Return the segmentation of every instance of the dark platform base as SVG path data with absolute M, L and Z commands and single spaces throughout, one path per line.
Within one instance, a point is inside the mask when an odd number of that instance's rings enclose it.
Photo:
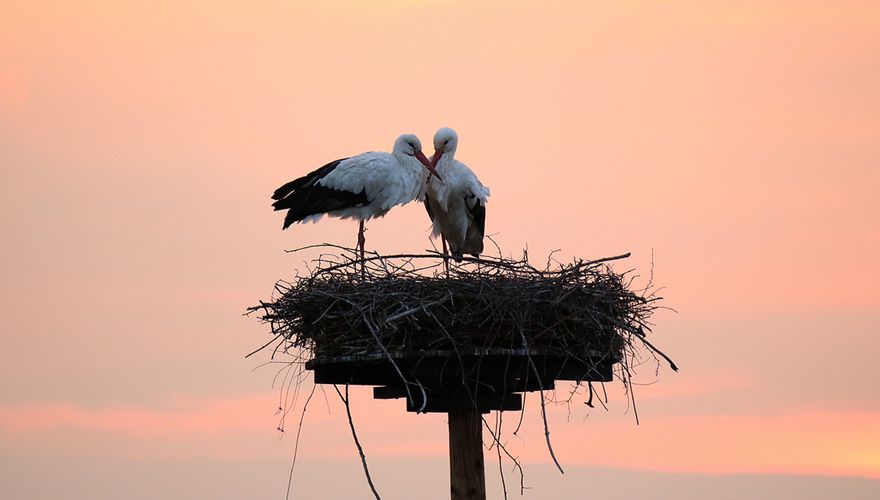
M 328 384 L 375 385 L 374 397 L 378 399 L 407 398 L 407 412 L 446 412 L 457 409 L 475 409 L 484 413 L 494 410 L 522 410 L 522 397 L 519 393 L 554 389 L 556 380 L 577 381 L 611 381 L 613 377 L 613 365 L 620 360 L 616 357 L 592 355 L 588 358 L 579 359 L 569 355 L 531 350 L 496 349 L 483 352 L 460 353 L 441 351 L 394 353 L 389 357 L 382 353 L 366 355 L 319 357 L 306 363 L 306 368 L 314 371 L 314 383 Z

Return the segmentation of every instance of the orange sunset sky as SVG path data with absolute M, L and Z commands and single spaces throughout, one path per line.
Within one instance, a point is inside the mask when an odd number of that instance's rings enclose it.
M 552 408 L 550 422 L 555 451 L 567 474 L 556 473 L 546 449 L 534 394 L 528 401 L 522 434 L 507 444 L 524 461 L 528 499 L 596 497 L 605 499 L 880 498 L 880 202 L 880 2 L 864 0 L 695 1 L 344 1 L 44 2 L 0 0 L 0 374 L 0 499 L 284 498 L 293 450 L 292 432 L 279 435 L 274 370 L 243 356 L 269 339 L 267 327 L 241 313 L 271 294 L 274 280 L 292 277 L 308 257 L 282 251 L 311 243 L 355 244 L 355 223 L 331 219 L 281 232 L 282 215 L 271 211 L 269 195 L 278 185 L 337 158 L 372 150 L 389 150 L 398 133 L 417 133 L 427 146 L 436 128 L 450 125 L 460 133 L 458 156 L 492 189 L 486 227 L 508 255 L 528 253 L 540 263 L 557 247 L 560 259 L 633 253 L 615 268 L 653 274 L 671 311 L 659 311 L 653 341 L 678 362 L 680 373 L 644 365 L 637 374 L 638 427 L 619 384 L 609 385 L 610 409 Z M 446 416 L 406 414 L 402 401 L 374 401 L 363 387 L 353 390 L 353 412 L 374 479 L 383 499 L 448 499 Z M 369 498 L 369 492 L 339 399 L 317 391 L 305 419 L 291 498 Z M 430 249 L 425 210 L 412 203 L 368 224 L 367 246 L 383 253 Z M 495 452 L 486 457 L 489 498 L 501 497 Z

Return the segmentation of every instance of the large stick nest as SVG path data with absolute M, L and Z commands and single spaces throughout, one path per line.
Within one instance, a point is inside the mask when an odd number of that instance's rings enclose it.
M 651 293 L 650 286 L 635 291 L 631 272 L 615 273 L 608 262 L 625 258 L 630 254 L 595 260 L 576 260 L 565 265 L 550 258 L 544 268 L 533 267 L 525 258 L 467 258 L 456 264 L 437 254 L 381 256 L 373 253 L 361 261 L 352 249 L 337 247 L 342 254 L 323 254 L 314 262 L 309 274 L 276 284 L 276 298 L 251 308 L 270 324 L 274 338 L 265 347 L 275 344 L 274 353 L 281 351 L 311 358 L 330 356 L 448 350 L 473 353 L 524 348 L 584 358 L 609 357 L 622 360 L 636 339 L 662 356 L 645 338 L 658 298 Z

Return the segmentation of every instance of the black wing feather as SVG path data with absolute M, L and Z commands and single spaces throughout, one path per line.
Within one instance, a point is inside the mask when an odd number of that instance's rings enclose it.
M 481 239 L 485 236 L 485 230 L 486 208 L 484 204 L 477 198 L 473 207 L 468 208 L 473 217 Z
M 272 196 L 272 200 L 280 200 L 287 196 L 294 191 L 300 188 L 313 185 L 318 181 L 334 170 L 340 163 L 349 158 L 342 158 L 329 163 L 301 177 L 287 183 L 275 190 Z
M 427 193 L 426 191 L 425 196 L 424 205 L 428 215 L 430 219 L 433 223 L 434 218 L 434 214 L 432 209 L 430 205 L 429 198 Z
M 369 201 L 364 191 L 357 193 L 332 189 L 324 186 L 317 185 L 306 189 L 296 191 L 286 198 L 275 203 L 275 210 L 288 209 L 283 228 L 285 229 L 292 224 L 312 215 L 328 213 L 338 210 L 366 205 Z
M 468 207 L 469 213 L 473 219 L 471 224 L 467 227 L 465 247 L 464 252 L 469 253 L 477 257 L 482 253 L 484 247 L 483 242 L 485 230 L 486 207 L 480 199 L 473 195 L 474 201 L 473 206 Z
M 316 183 L 335 169 L 345 158 L 330 163 L 302 177 L 287 183 L 276 190 L 271 197 L 276 200 L 272 205 L 275 210 L 288 210 L 284 222 L 284 230 L 292 224 L 312 215 L 322 214 L 342 209 L 366 205 L 370 202 L 363 189 L 357 193 L 341 190 L 336 190 Z

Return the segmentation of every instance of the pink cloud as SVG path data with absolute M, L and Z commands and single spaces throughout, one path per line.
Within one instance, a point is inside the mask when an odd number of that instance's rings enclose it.
M 772 415 L 715 415 L 644 418 L 638 427 L 630 415 L 621 415 L 619 411 L 593 411 L 586 420 L 581 416 L 566 419 L 562 408 L 552 408 L 550 425 L 552 444 L 563 465 L 597 465 L 676 472 L 828 474 L 880 478 L 880 465 L 876 452 L 880 447 L 880 414 L 863 412 L 803 411 Z M 295 407 L 288 418 L 286 438 L 281 448 L 275 431 L 277 396 L 269 394 L 221 400 L 179 400 L 164 409 L 125 407 L 88 408 L 71 404 L 27 405 L 0 407 L 0 439 L 25 449 L 50 449 L 57 453 L 61 442 L 64 453 L 173 458 L 183 456 L 241 457 L 289 454 L 302 406 Z M 368 455 L 385 457 L 446 456 L 445 415 L 408 415 L 397 402 L 367 402 L 368 393 L 362 392 L 354 397 L 353 411 L 359 435 Z M 330 412 L 318 392 L 306 416 L 300 453 L 311 458 L 349 458 L 354 451 L 344 412 L 335 398 L 330 398 Z M 511 451 L 526 463 L 550 461 L 543 440 L 543 427 L 532 396 L 526 411 L 523 427 L 517 437 L 509 435 L 520 415 L 505 414 L 505 439 Z M 703 390 L 686 384 L 672 393 L 688 394 Z
M 637 401 L 656 400 L 673 401 L 677 399 L 686 399 L 723 391 L 739 391 L 747 389 L 755 383 L 748 375 L 728 372 L 713 374 L 703 373 L 699 377 L 687 374 L 680 374 L 674 377 L 669 377 L 655 382 L 643 383 L 636 382 L 635 390 L 637 395 Z
M 678 416 L 659 418 L 643 418 L 640 426 L 622 420 L 610 421 L 606 415 L 598 415 L 583 426 L 557 421 L 551 428 L 556 456 L 570 463 L 636 468 L 674 472 L 730 473 L 776 473 L 850 475 L 880 478 L 880 470 L 876 450 L 880 450 L 880 414 L 863 412 L 802 411 L 773 415 L 730 415 Z M 530 460 L 549 461 L 546 451 L 535 446 L 538 436 L 532 436 L 530 445 L 522 451 Z
M 267 413 L 277 402 L 277 398 L 270 395 L 256 395 L 232 399 L 202 400 L 177 400 L 167 408 L 136 407 L 132 406 L 90 407 L 69 403 L 24 405 L 0 407 L 0 429 L 12 433 L 24 433 L 60 429 L 87 430 L 146 437 L 158 435 L 199 434 L 215 434 L 223 432 L 251 430 L 265 427 L 265 422 L 254 416 Z

